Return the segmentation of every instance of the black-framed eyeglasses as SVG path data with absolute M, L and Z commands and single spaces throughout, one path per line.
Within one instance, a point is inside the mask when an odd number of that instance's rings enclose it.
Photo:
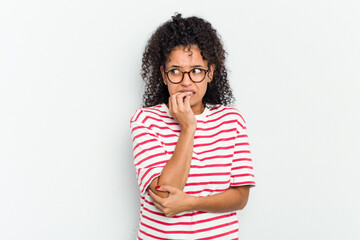
M 207 70 L 200 68 L 194 68 L 189 71 L 185 72 L 178 69 L 172 69 L 168 71 L 165 71 L 165 74 L 170 82 L 174 84 L 178 84 L 184 79 L 184 75 L 188 73 L 189 79 L 195 83 L 197 83 L 202 82 L 205 78 L 209 70 Z

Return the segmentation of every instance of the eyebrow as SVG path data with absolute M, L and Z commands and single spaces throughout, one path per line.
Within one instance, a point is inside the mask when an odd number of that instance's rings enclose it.
M 171 65 L 170 68 L 182 68 L 182 66 L 176 65 Z M 205 67 L 201 65 L 193 65 L 190 67 L 194 68 L 201 67 Z

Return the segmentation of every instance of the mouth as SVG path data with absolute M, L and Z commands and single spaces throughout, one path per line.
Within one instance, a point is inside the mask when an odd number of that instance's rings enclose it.
M 195 91 L 189 90 L 182 90 L 179 92 L 185 93 L 187 95 L 191 95 L 191 96 L 195 95 Z

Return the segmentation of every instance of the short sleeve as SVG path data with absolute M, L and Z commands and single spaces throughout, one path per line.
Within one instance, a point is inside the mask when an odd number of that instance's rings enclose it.
M 231 176 L 230 186 L 234 187 L 239 186 L 248 185 L 255 186 L 255 181 L 253 165 L 249 144 L 245 120 L 241 117 L 239 120 L 237 134 L 235 142 L 234 154 L 230 176 Z
M 152 180 L 160 175 L 163 168 L 167 162 L 169 157 L 155 133 L 145 126 L 139 121 L 135 121 L 131 120 L 130 125 L 132 138 L 134 166 L 135 166 L 137 179 L 140 190 L 140 194 L 143 196 Z

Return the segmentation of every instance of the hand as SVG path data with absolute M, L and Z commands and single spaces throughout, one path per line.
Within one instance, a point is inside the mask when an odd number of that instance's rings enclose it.
M 189 195 L 178 189 L 170 186 L 164 185 L 160 186 L 157 190 L 159 191 L 168 192 L 169 194 L 167 198 L 162 198 L 158 196 L 149 188 L 149 193 L 157 209 L 158 209 L 162 212 L 168 217 L 172 217 L 177 214 L 186 211 L 191 211 L 192 201 L 196 197 Z
M 191 128 L 194 130 L 196 129 L 197 123 L 195 116 L 191 108 L 190 101 L 191 100 L 191 96 L 186 93 L 183 92 L 179 92 L 169 97 L 169 111 L 172 117 L 180 124 L 181 128 L 181 129 L 186 128 Z

